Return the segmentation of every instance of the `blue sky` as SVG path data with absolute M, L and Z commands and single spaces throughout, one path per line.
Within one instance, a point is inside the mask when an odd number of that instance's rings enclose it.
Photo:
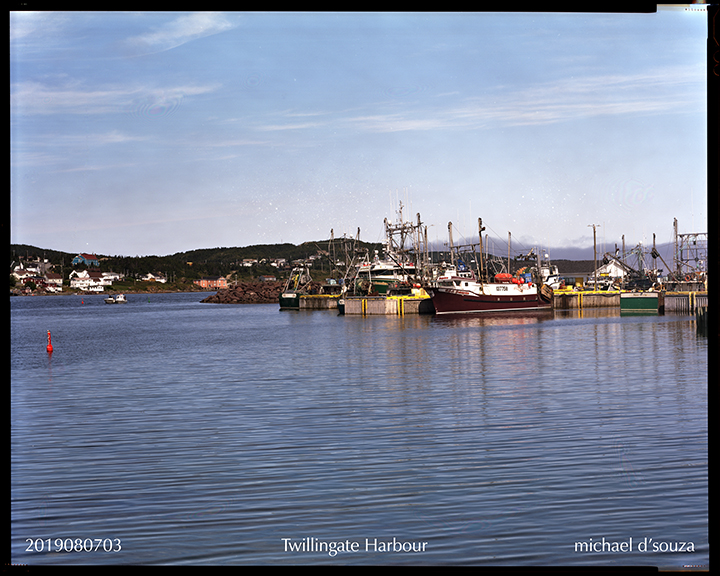
M 673 218 L 678 218 L 680 233 L 707 232 L 706 12 L 661 9 L 655 14 L 449 13 L 223 13 L 15 12 L 10 15 L 11 171 L 11 242 L 67 251 L 119 255 L 164 255 L 199 248 L 317 240 L 359 232 L 363 241 L 378 241 L 383 235 L 383 218 L 394 219 L 401 200 L 407 217 L 420 213 L 431 241 L 447 242 L 447 222 L 453 221 L 455 239 L 476 234 L 477 217 L 482 217 L 489 233 L 505 241 L 511 231 L 514 249 L 543 245 L 557 259 L 573 248 L 592 248 L 592 224 L 598 225 L 598 242 L 610 249 L 625 235 L 626 245 L 671 241 Z

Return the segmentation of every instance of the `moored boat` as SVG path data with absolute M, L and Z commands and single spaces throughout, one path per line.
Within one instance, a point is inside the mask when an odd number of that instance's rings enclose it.
M 658 313 L 660 308 L 660 292 L 622 292 L 620 295 L 620 309 L 621 313 L 648 313 L 646 314 Z
M 496 278 L 494 282 L 481 282 L 476 277 L 442 276 L 428 290 L 431 296 L 436 314 L 470 313 L 502 311 L 550 309 L 552 302 L 551 292 L 543 291 L 534 282 L 527 283 L 522 279 L 514 278 Z
M 416 275 L 416 265 L 411 262 L 400 262 L 397 257 L 387 255 L 381 260 L 377 254 L 373 261 L 362 262 L 359 267 L 355 279 L 355 292 L 365 294 L 377 294 L 381 295 L 398 293 L 405 288 L 411 288 L 410 282 Z
M 294 267 L 279 297 L 280 310 L 300 310 L 300 299 L 301 295 L 308 294 L 307 290 L 312 280 L 308 266 L 303 265 Z
M 436 314 L 451 314 L 540 310 L 549 310 L 552 306 L 552 290 L 547 286 L 540 286 L 532 281 L 527 282 L 523 276 L 518 277 L 506 272 L 496 274 L 491 278 L 487 278 L 488 273 L 484 267 L 482 252 L 482 222 L 479 218 L 480 242 L 480 251 L 474 253 L 479 264 L 477 272 L 471 270 L 464 265 L 459 269 L 453 265 L 449 267 L 427 289 L 431 296 Z
M 122 294 L 117 294 L 113 296 L 111 295 L 105 298 L 104 301 L 107 304 L 123 303 L 127 303 L 127 301 L 126 297 Z

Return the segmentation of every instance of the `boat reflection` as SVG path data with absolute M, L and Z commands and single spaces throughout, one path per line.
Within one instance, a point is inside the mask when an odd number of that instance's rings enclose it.
M 433 317 L 433 322 L 441 325 L 456 327 L 472 327 L 527 325 L 534 324 L 554 319 L 553 310 L 548 310 L 514 311 L 508 312 L 492 312 L 470 313 L 437 315 Z

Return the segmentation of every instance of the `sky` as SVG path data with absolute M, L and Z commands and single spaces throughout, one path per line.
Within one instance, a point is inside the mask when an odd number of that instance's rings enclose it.
M 599 248 L 614 249 L 624 234 L 626 246 L 672 241 L 674 217 L 681 233 L 707 232 L 707 12 L 663 9 L 651 14 L 496 13 L 12 12 L 10 18 L 11 173 L 10 241 L 49 249 L 110 255 L 166 255 L 202 248 L 302 242 L 356 235 L 369 243 L 383 239 L 383 219 L 396 220 L 401 202 L 404 220 L 415 220 L 418 212 L 432 242 L 448 242 L 448 222 L 452 222 L 455 243 L 477 235 L 477 219 L 482 217 L 487 233 L 505 242 L 511 233 L 514 251 L 542 245 L 555 259 L 592 246 L 594 224 Z

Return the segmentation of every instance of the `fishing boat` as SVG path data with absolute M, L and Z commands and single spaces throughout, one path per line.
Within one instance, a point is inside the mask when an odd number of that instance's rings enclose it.
M 479 254 L 473 250 L 474 260 L 478 265 L 478 271 L 472 270 L 458 257 L 458 265 L 452 264 L 433 282 L 427 288 L 432 300 L 436 314 L 451 314 L 540 310 L 550 310 L 552 305 L 552 289 L 545 285 L 540 286 L 536 283 L 506 272 L 498 273 L 490 277 L 484 266 L 482 252 L 482 220 L 479 219 Z M 452 238 L 450 242 L 452 248 Z
M 312 279 L 308 265 L 301 265 L 293 268 L 289 277 L 279 297 L 280 310 L 300 310 L 300 297 L 308 293 Z
M 389 295 L 409 290 L 411 286 L 411 281 L 416 275 L 416 263 L 400 260 L 397 255 L 387 251 L 381 259 L 376 251 L 374 259 L 360 263 L 355 278 L 355 286 L 356 292 L 366 294 Z
M 369 295 L 390 296 L 410 294 L 413 286 L 417 284 L 423 267 L 421 261 L 423 253 L 422 226 L 419 213 L 417 223 L 404 221 L 402 214 L 403 205 L 400 203 L 397 222 L 393 224 L 386 218 L 384 221 L 385 237 L 382 242 L 382 255 L 376 249 L 373 260 L 366 254 L 365 259 L 358 264 L 354 279 L 353 287 L 355 295 Z
M 544 291 L 535 283 L 528 283 L 509 274 L 497 274 L 492 282 L 483 282 L 475 276 L 471 277 L 450 275 L 442 275 L 429 290 L 436 314 L 472 313 L 502 311 L 550 309 L 552 301 L 552 293 L 548 288 Z

